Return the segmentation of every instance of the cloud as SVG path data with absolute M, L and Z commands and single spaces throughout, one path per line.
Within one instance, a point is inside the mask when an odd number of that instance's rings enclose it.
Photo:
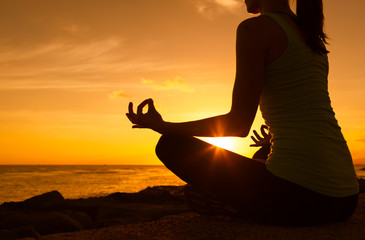
M 123 39 L 110 37 L 106 39 L 80 44 L 72 42 L 61 42 L 63 41 L 52 42 L 33 47 L 25 47 L 9 48 L 0 52 L 0 63 L 3 67 L 0 76 L 3 88 L 15 88 L 19 87 L 28 88 L 34 88 L 37 81 L 43 86 L 49 86 L 53 84 L 59 88 L 58 82 L 66 83 L 73 79 L 80 84 L 80 80 L 92 80 L 98 77 L 105 76 L 108 72 L 110 68 L 116 67 L 115 64 L 121 62 L 114 52 L 123 50 Z
M 79 34 L 85 32 L 89 31 L 89 27 L 83 26 L 78 25 L 78 24 L 73 23 L 68 25 L 67 25 L 63 27 L 63 30 L 69 33 L 76 35 L 81 35 Z
M 122 90 L 118 90 L 120 91 L 115 91 L 109 94 L 109 99 L 125 98 L 131 98 L 132 96 L 128 94 L 127 94 Z
M 212 19 L 218 14 L 228 11 L 233 11 L 237 9 L 237 8 L 241 6 L 241 4 L 239 1 L 235 0 L 200 0 L 195 3 L 195 6 L 197 10 L 197 11 L 206 17 L 210 19 Z
M 191 87 L 188 86 L 185 82 L 185 80 L 178 76 L 172 79 L 168 79 L 164 80 L 160 83 L 156 83 L 156 82 L 150 79 L 146 79 L 142 78 L 141 81 L 144 84 L 151 86 L 153 89 L 158 90 L 177 90 L 179 91 L 191 93 L 195 91 L 195 89 Z
M 227 8 L 230 8 L 239 6 L 239 2 L 236 0 L 214 0 L 215 4 L 216 2 L 217 4 Z
M 130 51 L 130 45 L 126 44 L 126 39 L 122 37 L 109 37 L 102 39 L 82 42 L 64 41 L 56 41 L 39 44 L 35 46 L 13 46 L 7 47 L 0 42 L 0 70 L 0 89 L 7 90 L 65 89 L 81 91 L 87 91 L 102 90 L 111 92 L 116 88 L 124 88 L 126 84 L 137 85 L 123 78 L 133 78 L 136 73 L 150 72 L 164 72 L 174 69 L 190 69 L 196 67 L 194 64 L 174 63 L 168 60 L 158 58 L 157 56 L 143 57 L 135 56 L 133 51 Z M 76 33 L 78 27 L 74 26 Z
M 153 80 L 149 79 L 143 79 L 140 81 L 144 84 L 152 84 L 155 82 Z

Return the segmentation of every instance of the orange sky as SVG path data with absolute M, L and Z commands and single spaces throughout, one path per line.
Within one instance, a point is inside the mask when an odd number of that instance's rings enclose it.
M 159 137 L 157 133 L 147 130 L 133 129 L 124 114 L 130 101 L 137 103 L 152 96 L 165 121 L 185 121 L 225 113 L 229 110 L 235 69 L 235 29 L 240 22 L 249 17 L 240 1 L 230 0 L 117 0 L 98 1 L 94 0 L 24 0 L 20 1 L 2 0 L 0 6 L 0 132 L 0 164 L 160 164 L 154 154 L 154 147 Z M 330 70 L 329 85 L 333 106 L 356 163 L 365 163 L 365 59 L 365 21 L 362 16 L 365 5 L 364 0 L 352 0 L 351 4 L 333 0 L 325 2 L 326 30 L 330 37 Z M 250 156 L 255 149 L 248 150 L 249 139 L 232 140 L 224 142 L 238 152 Z M 263 121 L 258 117 L 254 127 L 258 128 Z

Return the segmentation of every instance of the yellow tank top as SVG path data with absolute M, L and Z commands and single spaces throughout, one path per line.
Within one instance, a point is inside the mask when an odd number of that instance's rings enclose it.
M 359 189 L 351 155 L 334 114 L 328 92 L 328 60 L 327 55 L 320 55 L 312 51 L 303 41 L 289 24 L 278 14 L 271 13 L 265 15 L 270 17 L 282 28 L 288 39 L 288 46 L 284 53 L 276 60 L 265 67 L 265 77 L 260 102 L 260 108 L 264 119 L 272 135 L 272 148 L 266 165 L 268 170 L 277 176 L 327 196 L 340 197 L 350 196 L 358 193 Z

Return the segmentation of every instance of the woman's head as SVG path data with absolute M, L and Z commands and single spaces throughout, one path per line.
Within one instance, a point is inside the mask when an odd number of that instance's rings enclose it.
M 247 12 L 254 14 L 256 14 L 260 13 L 260 8 L 261 0 L 245 0 L 245 3 L 247 8 Z
M 282 10 L 283 11 L 287 11 L 289 8 L 290 10 L 288 0 L 245 0 L 245 2 L 247 9 L 248 12 L 254 14 L 263 13 L 268 10 L 269 11 L 272 9 L 278 10 L 278 11 Z

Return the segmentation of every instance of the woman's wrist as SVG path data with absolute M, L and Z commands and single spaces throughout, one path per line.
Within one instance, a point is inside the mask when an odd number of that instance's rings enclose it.
M 164 121 L 162 121 L 160 125 L 153 129 L 153 130 L 161 134 L 166 134 L 167 132 L 168 127 L 169 123 Z

